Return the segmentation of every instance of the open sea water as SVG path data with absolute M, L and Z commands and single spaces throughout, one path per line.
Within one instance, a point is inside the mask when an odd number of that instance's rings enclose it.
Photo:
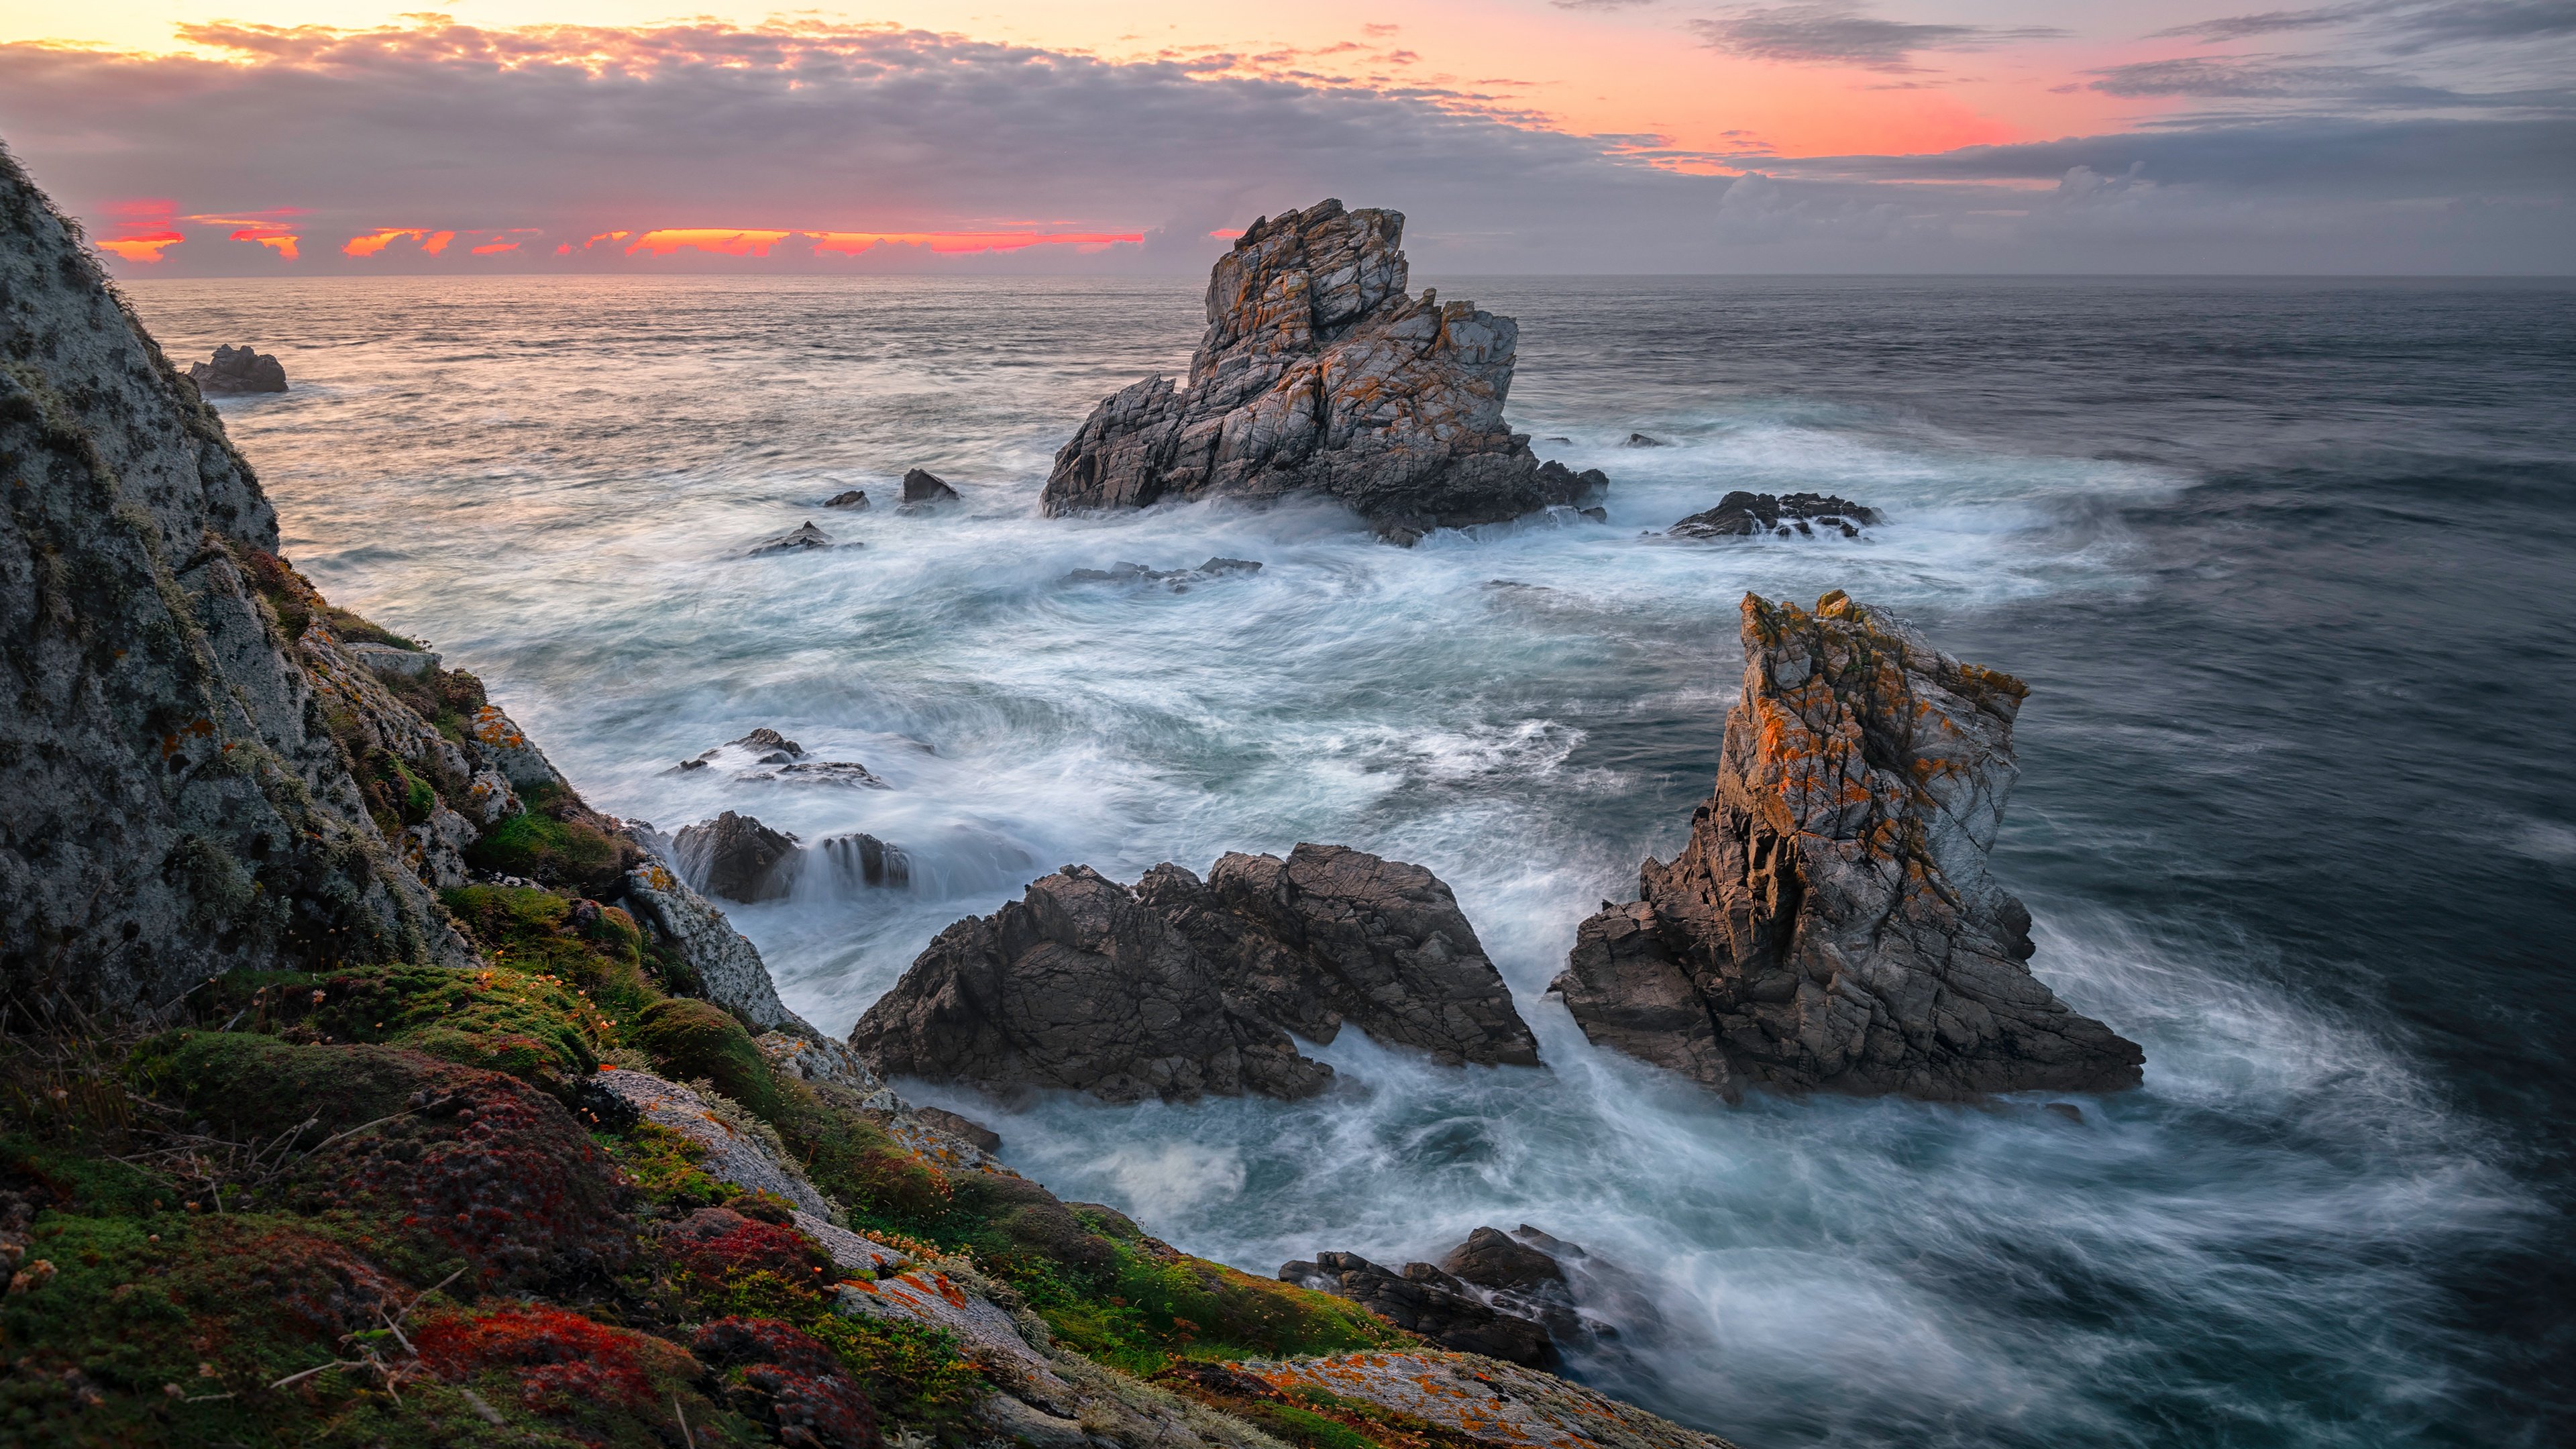
M 808 838 L 864 830 L 903 846 L 915 868 L 904 891 L 813 881 L 796 900 L 731 910 L 799 1012 L 844 1031 L 941 927 L 1072 861 L 1128 879 L 1155 863 L 1335 841 L 1427 865 L 1453 886 L 1543 1044 L 1543 1069 L 1443 1069 L 1350 1032 L 1324 1050 L 1344 1085 L 1319 1101 L 1117 1106 L 1060 1096 L 1009 1105 L 908 1085 L 1001 1131 L 1006 1159 L 1066 1197 L 1114 1203 L 1178 1246 L 1261 1273 L 1324 1248 L 1433 1259 L 1477 1225 L 1537 1224 L 1642 1277 L 1665 1327 L 1576 1366 L 1599 1383 L 1755 1449 L 1801 1446 L 2552 1445 L 2573 1434 L 2569 1114 L 2576 1105 L 2576 288 L 2550 283 L 1416 278 L 1520 318 L 1523 352 L 1509 413 L 1546 455 L 1612 475 L 1608 525 L 1548 520 L 1389 548 L 1330 510 L 1181 507 L 1086 521 L 1036 516 L 1048 460 L 1094 401 L 1140 375 L 1184 370 L 1201 323 L 1195 282 L 734 278 L 132 282 L 137 310 L 177 358 L 244 341 L 283 354 L 295 391 L 221 406 L 280 509 L 290 557 L 335 598 L 472 668 L 598 807 L 672 828 L 733 808 Z M 2025 677 L 2020 783 L 1995 866 L 2036 916 L 2037 974 L 2147 1049 L 2146 1085 L 2063 1120 L 2034 1099 L 1974 1107 L 1758 1097 L 1737 1108 L 1586 1042 L 1545 990 L 1583 916 L 1683 840 L 1741 676 L 1735 608 L 1745 590 L 1806 600 L 1834 587 L 1913 617 L 1948 651 Z M 1842 493 L 1888 514 L 1865 538 L 1670 542 L 1655 533 L 1734 488 Z M 671 766 L 762 724 L 884 776 L 885 791 L 742 782 Z M 1262 561 L 1261 573 L 1191 588 L 1063 583 L 1072 568 L 1191 566 L 1215 554 Z M 944 516 L 897 516 L 897 478 L 915 465 L 947 477 L 966 501 Z M 809 518 L 855 548 L 745 559 L 744 545 Z M 815 506 L 848 486 L 878 502 L 856 516 Z

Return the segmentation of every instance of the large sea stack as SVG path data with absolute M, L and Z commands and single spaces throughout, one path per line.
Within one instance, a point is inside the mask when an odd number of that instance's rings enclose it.
M 1204 880 L 1175 864 L 1158 865 L 1131 888 L 1077 865 L 1032 883 L 1022 901 L 948 927 L 856 1025 L 850 1043 L 877 1072 L 998 1089 L 1042 1086 L 1083 1090 L 1113 1101 L 1256 1093 L 1286 1098 L 1308 1096 L 1329 1084 L 1332 1069 L 1299 1054 L 1287 1032 L 1329 1044 L 1346 1022 L 1387 1043 L 1421 1049 L 1446 1062 L 1536 1064 L 1536 1043 L 1448 888 L 1427 870 L 1344 847 L 1299 844 L 1288 856 L 1224 855 Z
M 2026 688 L 2019 679 L 1942 655 L 1905 622 L 1834 591 L 1811 612 L 1748 595 L 1742 603 L 1743 698 L 1728 714 L 1715 793 L 1695 811 L 1689 843 L 1672 863 L 1644 862 L 1638 902 L 1606 907 L 1581 925 L 1569 965 L 1553 984 L 1592 1041 L 1679 1071 L 1731 1097 L 1747 1084 L 1955 1100 L 2018 1090 L 2111 1091 L 2140 1081 L 2141 1048 L 2063 1005 L 2030 971 L 2029 912 L 1990 878 L 1987 862 L 2016 772 L 2010 734 Z
M 1518 326 L 1469 302 L 1408 295 L 1401 213 L 1326 202 L 1255 222 L 1214 267 L 1206 301 L 1207 323 L 1185 387 L 1159 377 L 1138 382 L 1104 400 L 1058 454 L 1041 500 L 1048 516 L 1214 497 L 1266 502 L 1305 493 L 1343 502 L 1392 540 L 1409 543 L 1427 529 L 1507 520 L 1554 505 L 1589 503 L 1608 486 L 1602 474 L 1539 461 L 1502 418 L 1514 364 Z

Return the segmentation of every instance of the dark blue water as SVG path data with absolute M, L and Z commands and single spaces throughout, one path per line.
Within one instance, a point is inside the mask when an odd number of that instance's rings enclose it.
M 1181 1245 L 1260 1272 L 1323 1247 L 1431 1257 L 1478 1223 L 1536 1222 L 1648 1275 L 1674 1331 L 1634 1362 L 1583 1366 L 1616 1388 L 1759 1449 L 1804 1445 L 2543 1445 L 2569 1430 L 2570 940 L 2576 938 L 2576 409 L 2576 288 L 2530 284 L 1425 279 L 1521 319 L 1524 353 L 1511 413 L 1548 454 L 1613 473 L 1612 526 L 1536 526 L 1391 550 L 1330 515 L 1187 509 L 1091 523 L 1033 517 L 1046 459 L 1095 398 L 1136 374 L 1182 364 L 1197 331 L 1195 284 L 773 279 L 138 285 L 137 306 L 174 353 L 249 340 L 284 349 L 299 392 L 226 412 L 280 504 L 294 554 L 331 592 L 475 667 L 602 807 L 676 824 L 733 807 L 807 833 L 868 828 L 914 851 L 917 887 L 739 910 L 797 1007 L 837 1030 L 886 987 L 936 928 L 1070 859 L 1118 872 L 1324 838 L 1425 862 L 1454 884 L 1540 1036 L 1548 1070 L 1444 1071 L 1347 1037 L 1327 1051 L 1353 1089 L 1317 1103 L 1000 1107 L 926 1090 L 995 1123 L 1014 1161 L 1067 1196 L 1117 1202 Z M 1998 875 L 2034 908 L 2042 978 L 2148 1048 L 2147 1085 L 2068 1124 L 2035 1108 L 1758 1099 L 1737 1110 L 1587 1046 L 1543 990 L 1583 913 L 1683 836 L 1740 670 L 1733 606 L 1744 589 L 1809 598 L 1833 586 L 1910 614 L 1953 652 L 2031 683 Z M 1738 487 L 1824 489 L 1886 508 L 1878 538 L 1677 546 L 1642 536 Z M 758 723 L 869 763 L 899 788 L 865 798 L 663 777 L 662 767 Z M 837 518 L 810 505 L 844 485 L 880 489 L 917 462 L 962 483 L 961 519 Z M 1213 552 L 1268 561 L 1258 580 L 1177 595 L 1061 586 L 1068 567 L 1193 563 Z M 810 515 L 866 548 L 788 562 L 731 558 L 740 541 Z

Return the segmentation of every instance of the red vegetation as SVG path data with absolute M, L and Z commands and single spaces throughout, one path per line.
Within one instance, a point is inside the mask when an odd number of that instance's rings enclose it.
M 414 1336 L 422 1360 L 444 1379 L 461 1382 L 487 1370 L 503 1369 L 518 1381 L 522 1402 L 532 1411 L 559 1416 L 586 1404 L 632 1409 L 656 1407 L 674 1385 L 697 1377 L 698 1365 L 676 1345 L 632 1331 L 604 1326 L 577 1314 L 537 1304 L 519 1304 L 478 1315 L 460 1313 L 440 1316 L 422 1325 Z
M 691 1347 L 706 1363 L 727 1369 L 725 1397 L 729 1406 L 769 1426 L 782 1444 L 817 1449 L 878 1449 L 880 1442 L 873 1405 L 841 1371 L 840 1363 L 829 1350 L 799 1329 L 778 1320 L 730 1317 L 707 1324 L 695 1337 Z

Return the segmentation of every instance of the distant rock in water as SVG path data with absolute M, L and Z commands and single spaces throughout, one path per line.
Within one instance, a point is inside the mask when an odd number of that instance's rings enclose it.
M 822 506 L 853 511 L 862 511 L 871 507 L 870 500 L 864 490 L 851 489 L 839 493 L 824 501 Z
M 218 346 L 210 363 L 191 363 L 187 375 L 203 394 L 283 393 L 290 389 L 282 361 L 273 355 L 261 354 L 246 346 Z
M 1747 595 L 1742 606 L 1743 696 L 1727 717 L 1715 793 L 1695 813 L 1689 844 L 1671 864 L 1644 862 L 1638 902 L 1605 908 L 1581 924 L 1568 967 L 1552 984 L 1592 1041 L 1679 1071 L 1730 1097 L 1747 1084 L 1956 1100 L 2018 1090 L 2117 1090 L 2140 1081 L 2141 1048 L 2062 1004 L 2026 967 L 2033 951 L 2028 910 L 1991 880 L 1987 863 L 2016 773 L 2010 733 L 2026 688 L 2018 679 L 1940 654 L 1911 625 L 1832 591 L 1810 612 Z
M 1812 493 L 1797 493 L 1779 496 L 1737 491 L 1727 493 L 1716 507 L 1676 522 L 1667 532 L 1673 537 L 1698 538 L 1751 535 L 1766 532 L 1812 536 L 1815 526 L 1837 531 L 1844 537 L 1858 537 L 1859 527 L 1880 522 L 1878 511 L 1846 499 Z
M 827 838 L 811 849 L 803 847 L 796 835 L 767 828 L 757 818 L 726 810 L 714 820 L 681 828 L 672 842 L 671 855 L 682 876 L 701 892 L 746 904 L 787 897 L 810 869 L 827 869 L 842 887 L 901 887 L 909 883 L 910 865 L 905 852 L 870 835 L 855 833 Z
M 1132 889 L 1076 865 L 1032 883 L 1022 901 L 948 927 L 856 1025 L 850 1043 L 877 1072 L 988 1088 L 1071 1087 L 1114 1101 L 1254 1093 L 1295 1099 L 1324 1089 L 1332 1069 L 1299 1054 L 1286 1032 L 1329 1044 L 1347 1021 L 1379 1041 L 1426 1050 L 1445 1062 L 1536 1064 L 1536 1043 L 1448 889 L 1426 870 L 1339 846 L 1298 845 L 1288 858 L 1227 854 L 1204 881 L 1174 864 L 1157 865 Z
M 925 470 L 914 467 L 902 479 L 902 496 L 898 512 L 921 512 L 946 503 L 959 501 L 960 495 L 946 482 Z
M 752 557 L 847 547 L 863 547 L 858 542 L 841 546 L 809 519 L 792 530 L 760 541 L 746 550 L 745 556 Z
M 663 774 L 683 774 L 713 768 L 728 769 L 736 782 L 771 782 L 881 789 L 892 788 L 860 762 L 815 760 L 797 743 L 764 726 L 736 740 L 681 762 Z
M 1518 326 L 1471 304 L 1408 296 L 1401 213 L 1326 202 L 1255 222 L 1214 267 L 1206 301 L 1207 323 L 1184 388 L 1163 377 L 1139 381 L 1102 402 L 1058 454 L 1040 502 L 1048 517 L 1212 497 L 1264 503 L 1304 493 L 1345 503 L 1393 541 L 1409 543 L 1431 528 L 1503 521 L 1555 505 L 1589 503 L 1608 486 L 1604 475 L 1540 463 L 1502 418 L 1514 364 Z
M 1617 446 L 1625 448 L 1656 448 L 1670 446 L 1666 441 L 1638 432 L 1633 432 Z
M 1259 572 L 1263 566 L 1260 562 L 1213 556 L 1195 569 L 1155 570 L 1136 562 L 1118 562 L 1110 570 L 1076 569 L 1065 575 L 1061 581 L 1070 584 L 1105 583 L 1162 583 L 1176 593 L 1187 592 L 1191 585 L 1231 575 L 1247 575 Z

